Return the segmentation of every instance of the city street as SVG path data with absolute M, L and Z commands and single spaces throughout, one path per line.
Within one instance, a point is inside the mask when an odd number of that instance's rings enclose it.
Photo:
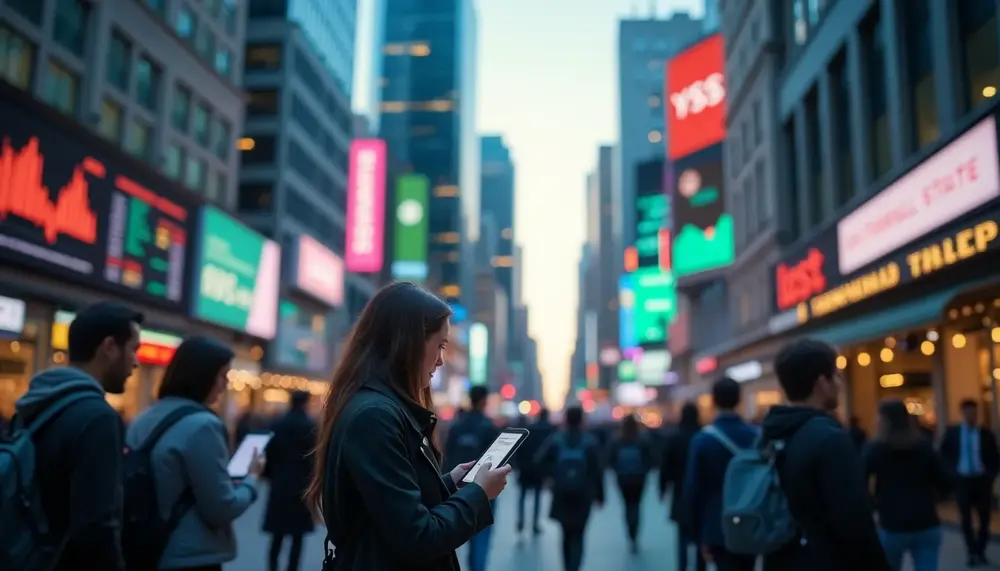
M 665 506 L 649 492 L 645 501 L 639 554 L 633 556 L 628 552 L 620 500 L 614 487 L 609 487 L 609 500 L 603 508 L 595 512 L 588 530 L 587 547 L 583 571 L 676 571 L 674 531 L 666 516 Z M 513 482 L 501 496 L 488 571 L 557 571 L 561 569 L 559 534 L 558 528 L 546 518 L 542 518 L 544 533 L 540 536 L 519 541 L 515 529 L 518 490 Z M 227 571 L 267 571 L 268 538 L 259 531 L 263 505 L 262 500 L 237 522 L 239 557 L 225 567 Z M 941 571 L 960 571 L 966 569 L 959 534 L 949 529 L 945 534 Z M 322 562 L 322 535 L 318 532 L 306 540 L 301 571 L 320 571 Z M 1000 562 L 1000 545 L 995 544 L 990 548 L 991 561 Z M 463 549 L 460 555 L 465 565 Z

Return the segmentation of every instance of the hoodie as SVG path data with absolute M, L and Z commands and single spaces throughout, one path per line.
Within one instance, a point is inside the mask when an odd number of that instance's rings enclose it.
M 804 569 L 812 571 L 841 571 L 845 569 L 863 569 L 867 571 L 888 571 L 889 567 L 875 527 L 864 471 L 859 452 L 847 432 L 830 416 L 819 410 L 798 406 L 774 406 L 761 426 L 764 440 L 784 440 L 785 448 L 778 461 L 778 471 L 791 513 L 802 529 L 803 538 L 775 554 L 765 557 L 764 571 L 798 571 Z
M 67 571 L 99 569 L 113 571 L 124 571 L 120 542 L 122 511 L 122 488 L 121 475 L 123 431 L 120 416 L 105 400 L 103 388 L 93 377 L 81 370 L 69 367 L 46 370 L 33 377 L 26 393 L 16 404 L 17 415 L 28 423 L 48 406 L 71 392 L 80 391 L 93 392 L 94 397 L 77 401 L 69 406 L 36 433 L 34 441 L 36 449 L 36 473 L 43 506 L 54 534 L 65 535 L 65 545 L 55 571 Z

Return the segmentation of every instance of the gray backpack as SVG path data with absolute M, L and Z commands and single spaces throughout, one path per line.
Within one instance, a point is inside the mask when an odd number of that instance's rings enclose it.
M 726 550 L 732 553 L 747 555 L 766 555 L 774 553 L 801 538 L 801 530 L 790 512 L 786 496 L 780 484 L 776 462 L 785 445 L 784 441 L 769 441 L 749 449 L 740 449 L 724 434 L 713 426 L 708 426 L 703 430 L 727 447 L 734 454 L 725 472 L 722 502 L 722 528 Z

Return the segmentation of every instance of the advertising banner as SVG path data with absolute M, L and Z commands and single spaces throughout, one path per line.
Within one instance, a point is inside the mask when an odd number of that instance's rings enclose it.
M 304 234 L 299 236 L 296 245 L 294 284 L 296 288 L 333 307 L 338 307 L 343 304 L 344 294 L 344 261 L 332 251 L 310 236 Z
M 675 281 L 672 275 L 655 266 L 650 268 L 641 268 L 630 274 L 634 295 L 633 324 L 635 336 L 640 346 L 662 346 L 667 342 L 669 327 L 676 317 L 677 301 Z
M 721 34 L 716 34 L 679 53 L 666 63 L 664 93 L 668 94 L 665 107 L 668 138 L 668 158 L 674 160 L 723 141 L 725 137 L 725 107 L 726 91 L 724 74 L 725 68 L 724 42 Z
M 269 340 L 275 338 L 277 317 L 280 273 L 280 249 L 277 243 L 252 230 L 215 207 L 205 206 L 202 211 L 198 244 L 197 271 L 194 275 L 195 289 L 192 315 L 198 318 Z
M 846 275 L 1000 196 L 1000 167 L 998 163 L 996 120 L 991 115 L 970 129 L 841 220 L 837 226 L 840 273 Z
M 639 344 L 635 328 L 635 293 L 632 274 L 622 274 L 619 280 L 619 315 L 620 319 L 619 328 L 619 347 L 624 351 L 637 347 Z
M 386 194 L 386 169 L 387 161 L 385 140 L 377 139 L 357 139 L 352 142 L 349 159 L 346 232 L 346 265 L 348 271 L 362 273 L 379 272 L 383 265 L 385 208 Z
M 0 191 L 0 262 L 29 267 L 52 277 L 101 289 L 128 298 L 156 304 L 177 311 L 185 311 L 188 294 L 185 278 L 194 203 L 172 192 L 169 181 L 130 165 L 130 161 L 98 139 L 37 115 L 30 109 L 4 99 L 0 105 Z
M 635 170 L 636 183 L 635 218 L 636 223 L 634 244 L 638 255 L 638 267 L 655 266 L 659 264 L 662 235 L 668 228 L 668 221 L 672 219 L 669 200 L 664 187 L 664 171 L 665 161 L 660 159 L 638 163 Z
M 279 317 L 277 337 L 270 355 L 274 365 L 312 373 L 325 373 L 331 368 L 332 362 L 329 347 L 327 316 L 321 313 L 310 312 L 287 300 L 281 300 L 279 306 Z
M 723 180 L 722 145 L 716 145 L 675 161 L 674 231 L 672 267 L 675 276 L 681 277 L 727 266 L 733 262 L 735 255 L 733 217 L 725 210 Z
M 469 359 L 469 380 L 472 385 L 485 385 L 488 381 L 488 360 L 489 334 L 487 326 L 482 323 L 476 322 L 471 325 L 469 329 L 469 343 L 468 347 Z
M 417 174 L 402 175 L 397 179 L 395 212 L 394 257 L 391 268 L 393 278 L 407 280 L 422 281 L 426 279 L 428 272 L 428 227 L 429 181 L 425 176 Z

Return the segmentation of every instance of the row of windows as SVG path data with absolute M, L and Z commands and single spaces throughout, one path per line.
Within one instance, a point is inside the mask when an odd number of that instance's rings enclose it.
M 313 140 L 331 159 L 333 163 L 340 172 L 347 173 L 348 169 L 348 152 L 324 126 L 301 99 L 293 94 L 292 99 L 291 117 L 302 129 L 308 133 Z
M 741 250 L 752 242 L 753 238 L 761 233 L 769 226 L 772 219 L 772 210 L 769 204 L 769 188 L 766 178 L 764 158 L 762 157 L 756 160 L 752 168 L 743 179 L 742 186 L 732 193 L 734 204 L 732 210 L 734 216 L 735 232 L 735 241 L 737 249 Z
M 331 244 L 336 251 L 344 252 L 345 243 L 345 229 L 339 224 L 331 224 L 331 219 L 315 208 L 295 188 L 288 186 L 284 198 L 284 210 L 287 215 L 293 218 L 310 230 L 312 234 Z M 274 187 L 268 183 L 245 183 L 240 186 L 239 193 L 239 211 L 250 213 L 272 213 L 274 208 Z
M 220 23 L 222 28 L 231 36 L 235 36 L 237 32 L 239 21 L 238 6 L 239 8 L 239 0 L 198 0 L 204 3 L 206 12 L 213 18 Z M 143 0 L 143 2 L 153 10 L 162 16 L 166 17 L 168 0 Z
M 289 168 L 319 192 L 327 194 L 340 209 L 346 209 L 346 189 L 325 172 L 322 166 L 315 162 L 301 146 L 293 140 L 288 140 L 286 163 Z M 244 146 L 244 151 L 242 155 L 242 163 L 248 165 L 270 165 L 277 162 L 277 139 L 272 135 L 264 135 L 246 139 L 250 142 Z
M 233 65 L 233 57 L 231 52 L 224 47 L 216 45 L 217 41 L 213 29 L 202 22 L 200 26 L 196 13 L 188 5 L 181 4 L 175 13 L 173 21 L 173 27 L 178 36 L 190 46 L 198 56 L 223 77 L 233 79 L 235 69 Z

